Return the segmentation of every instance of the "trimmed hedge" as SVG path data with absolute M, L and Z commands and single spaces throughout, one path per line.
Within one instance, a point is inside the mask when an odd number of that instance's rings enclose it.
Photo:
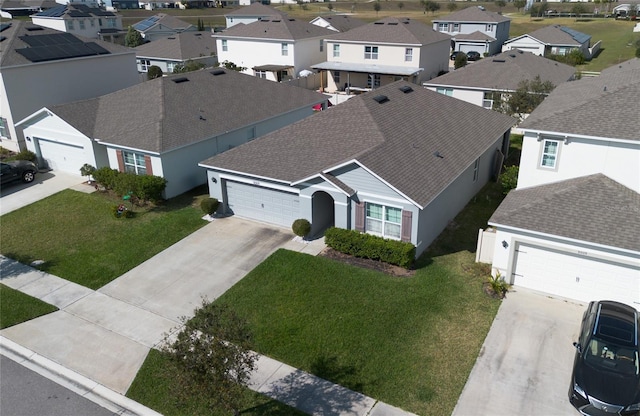
M 202 210 L 205 214 L 212 215 L 216 212 L 219 206 L 219 202 L 218 199 L 214 198 L 205 198 L 200 202 L 200 206 Z
M 332 227 L 325 231 L 325 243 L 330 247 L 340 252 L 358 257 L 381 261 L 387 263 L 397 265 L 406 268 L 410 268 L 414 262 L 416 249 L 414 245 L 408 242 L 387 239 L 353 230 L 349 230 Z
M 107 167 L 103 167 L 96 170 L 92 175 L 96 182 L 108 190 L 112 190 L 117 194 L 121 196 L 131 194 L 141 201 L 150 201 L 155 202 L 162 199 L 162 193 L 166 187 L 167 180 L 161 177 L 148 175 L 137 175 L 133 173 L 123 172 Z
M 300 237 L 304 237 L 308 235 L 311 230 L 311 225 L 309 221 L 305 219 L 297 219 L 293 222 L 292 226 L 292 230 L 294 234 Z

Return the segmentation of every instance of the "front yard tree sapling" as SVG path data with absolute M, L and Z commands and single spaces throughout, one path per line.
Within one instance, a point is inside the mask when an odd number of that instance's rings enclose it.
M 303 238 L 307 236 L 311 230 L 311 225 L 309 221 L 305 219 L 297 219 L 293 222 L 292 227 L 292 231 L 298 236 Z

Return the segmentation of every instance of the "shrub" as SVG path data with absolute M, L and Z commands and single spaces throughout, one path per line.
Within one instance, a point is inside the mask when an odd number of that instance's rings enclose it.
M 167 183 L 166 179 L 161 177 L 148 175 L 137 175 L 133 173 L 117 171 L 108 167 L 104 167 L 96 170 L 93 174 L 95 181 L 101 186 L 108 190 L 112 190 L 117 194 L 121 196 L 126 195 L 131 195 L 142 201 L 148 201 L 155 202 L 162 199 L 162 195 Z
M 82 176 L 90 177 L 96 170 L 97 169 L 93 166 L 89 164 L 85 163 L 80 169 L 80 172 Z
M 134 188 L 134 193 L 140 200 L 155 202 L 162 200 L 162 194 L 166 187 L 167 181 L 165 178 L 157 176 L 147 175 L 134 175 L 136 176 Z
M 356 257 L 366 258 L 400 266 L 406 268 L 411 267 L 415 258 L 415 246 L 408 242 L 403 242 L 395 240 L 391 240 L 352 230 L 348 230 L 332 227 L 325 231 L 325 242 L 329 247 L 346 254 L 352 255 Z
M 205 198 L 207 199 L 203 199 L 200 203 L 200 206 L 202 210 L 205 214 L 212 215 L 216 212 L 219 206 L 219 201 L 215 198 Z
M 494 294 L 500 298 L 505 297 L 507 292 L 510 287 L 510 285 L 505 281 L 500 272 L 497 272 L 495 276 L 489 276 L 488 281 L 489 285 Z
M 106 189 L 113 189 L 115 185 L 116 177 L 119 173 L 117 170 L 107 167 L 103 167 L 96 170 L 93 174 L 95 181 L 100 185 Z
M 35 163 L 37 159 L 36 155 L 34 152 L 27 150 L 23 150 L 16 154 L 15 159 L 16 160 L 25 160 L 30 161 Z
M 308 235 L 311 230 L 311 225 L 309 221 L 305 219 L 297 219 L 293 222 L 292 226 L 292 230 L 294 234 L 300 237 L 304 237 Z
M 147 79 L 150 80 L 161 77 L 163 76 L 163 72 L 161 68 L 159 66 L 153 65 L 148 68 L 147 77 Z
M 504 168 L 506 169 L 504 171 L 500 176 L 500 180 L 501 186 L 505 195 L 511 190 L 516 188 L 517 184 L 518 175 L 519 167 L 515 165 Z

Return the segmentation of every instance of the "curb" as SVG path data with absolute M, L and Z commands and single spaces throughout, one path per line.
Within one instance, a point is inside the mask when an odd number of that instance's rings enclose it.
M 36 353 L 0 335 L 0 354 L 49 379 L 87 399 L 119 415 L 128 416 L 161 416 L 163 415 L 98 383 L 56 363 L 51 360 Z

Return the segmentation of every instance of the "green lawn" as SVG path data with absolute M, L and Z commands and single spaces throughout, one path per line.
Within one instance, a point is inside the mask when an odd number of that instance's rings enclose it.
M 152 209 L 134 208 L 136 218 L 118 219 L 111 214 L 111 208 L 122 201 L 101 193 L 87 194 L 71 190 L 66 190 L 3 216 L 0 230 L 1 254 L 27 264 L 35 260 L 45 260 L 40 269 L 92 289 L 97 289 L 205 225 L 201 211 L 195 201 L 205 192 L 201 189 L 170 200 Z
M 0 283 L 0 330 L 17 324 L 58 310 L 58 308 L 9 287 Z

